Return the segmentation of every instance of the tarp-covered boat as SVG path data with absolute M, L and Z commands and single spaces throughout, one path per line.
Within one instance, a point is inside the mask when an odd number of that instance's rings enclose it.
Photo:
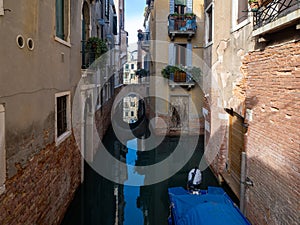
M 243 215 L 237 207 L 223 189 L 219 187 L 210 187 L 206 190 L 201 190 L 196 194 L 192 194 L 188 192 L 188 191 L 181 187 L 168 188 L 171 211 L 171 216 L 169 220 L 169 224 L 176 225 L 251 225 L 247 219 Z

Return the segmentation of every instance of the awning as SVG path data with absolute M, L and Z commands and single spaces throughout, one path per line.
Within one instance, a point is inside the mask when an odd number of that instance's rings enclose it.
M 186 0 L 175 0 L 175 5 L 186 5 Z

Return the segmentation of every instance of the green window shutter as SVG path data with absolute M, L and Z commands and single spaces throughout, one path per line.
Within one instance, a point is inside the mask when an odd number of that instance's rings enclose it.
M 186 4 L 187 2 L 186 6 L 187 6 L 186 12 L 188 13 L 192 13 L 193 11 L 193 0 L 187 0 Z
M 186 5 L 186 0 L 175 0 L 175 5 Z
M 56 36 L 62 39 L 64 39 L 64 0 L 56 0 Z

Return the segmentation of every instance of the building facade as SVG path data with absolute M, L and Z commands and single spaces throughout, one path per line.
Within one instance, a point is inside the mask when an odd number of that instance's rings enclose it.
M 202 13 L 203 1 L 196 0 L 178 1 L 180 0 L 162 1 L 147 1 L 147 7 L 145 13 L 145 24 L 149 30 L 150 44 L 149 50 L 151 55 L 150 76 L 150 96 L 157 96 L 156 100 L 153 99 L 151 103 L 155 116 L 163 118 L 163 123 L 157 122 L 155 126 L 157 134 L 166 130 L 169 135 L 179 135 L 180 132 L 191 134 L 199 134 L 203 133 L 204 123 L 201 109 L 202 109 L 204 93 L 202 87 L 201 71 L 197 72 L 194 77 L 191 76 L 190 69 L 198 67 L 199 69 L 202 62 L 203 49 L 198 47 L 203 38 L 204 30 L 204 19 Z M 163 74 L 163 71 L 169 71 L 168 68 L 174 69 L 178 71 Z
M 210 159 L 212 168 L 219 180 L 228 183 L 240 201 L 240 207 L 252 224 L 297 224 L 299 220 L 297 212 L 299 193 L 295 187 L 299 186 L 299 128 L 297 124 L 299 112 L 299 62 L 298 58 L 299 42 L 299 1 L 288 0 L 280 1 L 259 1 L 259 8 L 253 12 L 246 1 L 207 1 L 204 5 L 205 24 L 204 59 L 211 69 L 210 78 L 207 79 L 210 90 L 207 96 L 205 110 L 207 114 L 205 123 L 209 125 L 205 131 L 206 139 L 206 151 L 213 151 L 214 146 L 217 146 L 217 157 Z
M 1 53 L 0 96 L 0 154 L 1 160 L 0 173 L 0 224 L 59 224 L 75 191 L 80 183 L 81 170 L 80 166 L 81 156 L 73 135 L 71 116 L 73 110 L 72 105 L 75 89 L 80 78 L 80 38 L 77 34 L 81 34 L 81 1 L 53 1 L 49 2 L 33 1 L 16 1 L 1 1 L 0 8 L 0 26 L 2 31 L 0 35 L 2 42 L 0 46 Z
M 3 31 L 0 35 L 3 44 L 0 45 L 1 54 L 0 97 L 0 224 L 59 224 L 77 188 L 84 179 L 83 162 L 83 157 L 87 160 L 92 160 L 94 155 L 93 143 L 87 142 L 84 137 L 91 135 L 92 141 L 104 134 L 110 122 L 110 114 L 114 96 L 121 87 L 123 73 L 119 70 L 124 62 L 124 55 L 127 51 L 127 34 L 124 30 L 124 1 L 118 1 L 115 5 L 114 1 L 82 1 L 58 0 L 48 3 L 37 1 L 27 1 L 21 2 L 0 0 L 0 26 Z M 106 65 L 93 63 L 107 51 Z M 98 132 L 93 132 L 93 127 L 95 120 L 100 124 Z M 92 42 L 100 46 L 95 51 L 91 50 Z

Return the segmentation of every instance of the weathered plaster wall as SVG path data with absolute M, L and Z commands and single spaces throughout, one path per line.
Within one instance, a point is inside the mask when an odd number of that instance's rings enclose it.
M 8 177 L 12 177 L 16 172 L 15 164 L 19 163 L 23 166 L 25 166 L 29 158 L 54 141 L 54 129 L 55 93 L 70 90 L 71 92 L 71 98 L 80 77 L 80 38 L 78 34 L 81 30 L 80 15 L 81 11 L 80 7 L 80 3 L 71 4 L 71 15 L 70 19 L 71 23 L 71 48 L 54 40 L 55 32 L 55 4 L 49 4 L 45 2 L 35 1 L 6 1 L 6 7 L 12 10 L 0 18 L 1 27 L 6 31 L 0 33 L 0 38 L 4 44 L 0 46 L 2 71 L 0 75 L 0 79 L 5 82 L 0 82 L 0 102 L 6 104 L 6 146 L 8 167 L 7 165 Z M 23 35 L 25 43 L 30 36 L 33 39 L 35 48 L 32 51 L 27 48 L 26 43 L 23 49 L 19 48 L 16 43 L 16 38 L 18 34 Z
M 1 69 L 0 78 L 0 103 L 5 105 L 5 147 L 6 159 L 5 190 L 0 196 L 0 224 L 58 224 L 62 217 L 80 181 L 80 154 L 72 135 L 57 147 L 55 141 L 55 93 L 69 91 L 72 97 L 80 77 L 80 63 L 81 1 L 70 1 L 70 18 L 69 16 L 71 34 L 69 43 L 58 42 L 55 38 L 55 1 L 27 0 L 23 1 L 11 0 L 5 2 L 5 7 L 11 10 L 6 12 L 4 16 L 0 16 L 0 38 L 2 42 L 0 46 L 0 65 Z M 18 48 L 16 41 L 17 35 L 23 35 L 25 44 L 24 48 Z M 26 44 L 28 37 L 34 41 L 34 49 L 30 50 Z

